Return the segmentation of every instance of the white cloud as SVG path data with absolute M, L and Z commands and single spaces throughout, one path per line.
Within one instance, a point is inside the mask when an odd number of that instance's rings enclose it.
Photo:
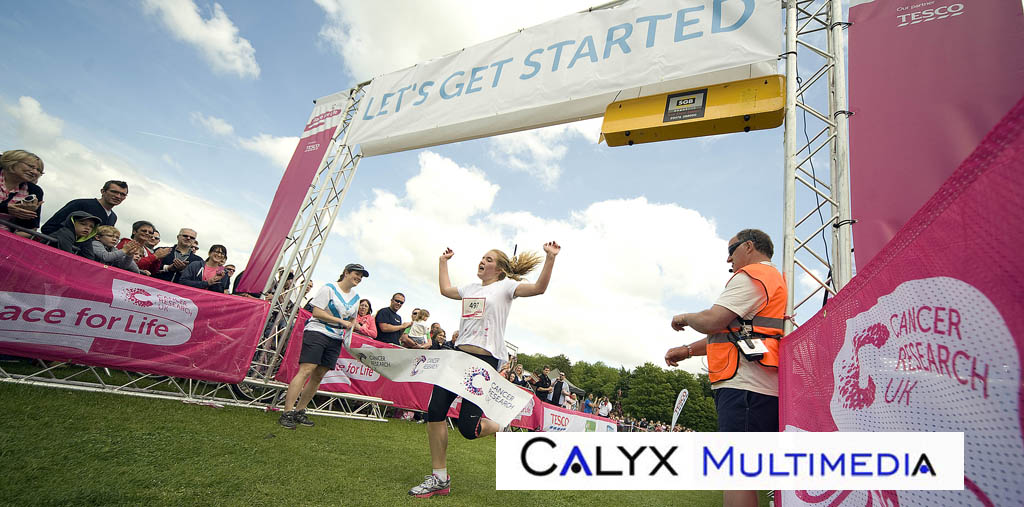
M 522 171 L 538 179 L 544 187 L 551 189 L 555 187 L 562 172 L 561 161 L 568 152 L 568 143 L 575 137 L 580 137 L 596 144 L 599 138 L 602 119 L 596 118 L 578 122 L 507 134 L 490 138 L 492 149 L 491 155 L 499 162 L 514 169 Z
M 666 349 L 698 337 L 690 330 L 682 336 L 668 328 L 671 314 L 707 308 L 729 275 L 724 261 L 725 239 L 717 235 L 714 222 L 693 211 L 674 204 L 653 203 L 642 197 L 597 202 L 562 219 L 543 218 L 526 211 L 495 213 L 491 208 L 499 188 L 475 168 L 467 168 L 429 151 L 419 154 L 420 172 L 407 181 L 405 196 L 375 188 L 373 199 L 361 203 L 337 221 L 333 230 L 344 238 L 358 259 L 372 259 L 371 272 L 390 271 L 404 286 L 377 287 L 387 283 L 378 276 L 360 290 L 391 294 L 394 289 L 418 293 L 409 306 L 428 307 L 447 330 L 456 329 L 451 302 L 437 294 L 437 258 L 446 246 L 457 252 L 449 266 L 454 284 L 473 283 L 479 256 L 493 248 L 541 251 L 542 243 L 556 239 L 564 248 L 557 260 L 548 293 L 516 303 L 506 336 L 525 352 L 566 353 L 571 359 L 599 360 L 631 366 L 649 361 L 660 363 Z M 669 301 L 688 301 L 694 307 L 668 308 Z M 699 366 L 695 361 L 684 366 L 695 371 Z
M 213 134 L 221 136 L 231 136 L 234 132 L 234 128 L 227 121 L 220 118 L 205 115 L 198 112 L 193 112 L 190 116 L 193 122 L 200 125 Z
M 17 134 L 25 144 L 34 146 L 45 142 L 61 135 L 63 127 L 63 120 L 49 115 L 43 111 L 40 103 L 32 97 L 24 96 L 19 98 L 17 107 L 8 106 L 4 109 L 16 120 Z
M 278 137 L 263 133 L 250 138 L 238 138 L 237 142 L 242 148 L 252 151 L 269 159 L 276 165 L 282 168 L 286 168 L 299 141 L 299 137 Z
M 315 0 L 327 17 L 320 33 L 321 38 L 341 55 L 345 66 L 357 80 L 363 80 L 402 68 L 569 14 L 593 6 L 593 0 L 565 0 L 556 2 L 539 0 L 521 0 L 513 5 L 496 2 L 468 2 L 456 0 L 437 0 L 429 2 L 412 2 L 396 0 L 381 0 L 370 2 L 346 2 L 342 0 Z
M 47 170 L 39 182 L 45 193 L 42 219 L 45 221 L 69 200 L 99 195 L 103 182 L 113 179 L 126 181 L 129 185 L 129 197 L 113 210 L 118 214 L 117 226 L 124 237 L 130 234 L 132 222 L 143 219 L 152 221 L 162 233 L 163 239 L 171 238 L 182 227 L 194 228 L 198 233 L 201 245 L 224 244 L 229 248 L 230 262 L 240 267 L 246 263 L 258 233 L 243 216 L 229 209 L 191 194 L 178 185 L 154 179 L 161 171 L 146 167 L 137 161 L 122 160 L 116 156 L 101 153 L 74 140 L 61 137 L 62 120 L 49 115 L 43 110 L 38 101 L 30 97 L 21 97 L 16 105 L 2 104 L 4 110 L 14 119 L 20 141 L 43 159 Z M 161 158 L 164 162 L 174 165 L 175 161 L 165 154 Z
M 199 112 L 194 112 L 190 115 L 192 122 L 201 126 L 212 134 L 228 138 L 239 147 L 256 153 L 268 159 L 281 169 L 286 168 L 299 141 L 299 137 L 279 137 L 264 133 L 248 138 L 239 137 L 234 135 L 234 127 L 225 120 L 217 117 L 205 115 Z
M 234 74 L 244 78 L 257 78 L 260 73 L 260 68 L 255 58 L 255 50 L 249 41 L 239 35 L 239 29 L 229 18 L 220 4 L 214 3 L 212 13 L 209 19 L 203 19 L 196 4 L 191 0 L 143 0 L 143 7 L 147 13 L 157 15 L 172 35 L 198 49 L 202 55 L 216 72 Z

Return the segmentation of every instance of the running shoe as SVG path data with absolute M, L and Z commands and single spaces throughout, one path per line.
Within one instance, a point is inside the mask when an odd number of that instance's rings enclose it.
M 280 425 L 288 429 L 296 429 L 297 424 L 294 418 L 295 411 L 284 411 L 278 421 Z
M 305 426 L 312 427 L 316 424 L 307 417 L 305 409 L 298 411 L 294 412 L 292 418 L 294 422 Z
M 451 477 L 443 481 L 436 476 L 432 474 L 425 477 L 424 481 L 419 485 L 409 490 L 409 494 L 418 498 L 428 498 L 437 495 L 445 496 L 450 494 L 450 489 Z

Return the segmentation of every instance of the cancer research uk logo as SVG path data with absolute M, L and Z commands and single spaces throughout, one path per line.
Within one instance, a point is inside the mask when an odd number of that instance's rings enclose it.
M 111 302 L 107 303 L 92 299 L 83 299 L 44 294 L 9 292 L 0 293 L 0 340 L 69 347 L 88 352 L 97 338 L 166 346 L 180 345 L 190 340 L 198 307 L 189 299 L 146 285 L 114 279 L 111 282 Z M 102 294 L 96 294 L 98 300 Z
M 964 14 L 965 6 L 963 3 L 953 3 L 935 6 L 939 2 L 933 1 L 928 1 L 897 7 L 897 18 L 898 22 L 897 27 L 902 27 L 946 19 Z
M 965 432 L 965 491 L 914 492 L 915 498 L 928 498 L 939 504 L 1003 505 L 1020 502 L 1022 486 L 1019 474 L 1024 465 L 1024 449 L 1019 416 L 1020 362 L 1014 338 L 996 307 L 982 292 L 957 278 L 937 277 L 904 282 L 890 293 L 879 298 L 874 306 L 847 321 L 845 341 L 833 365 L 834 390 L 830 406 L 831 414 L 839 431 Z
M 422 372 L 429 370 L 437 369 L 440 364 L 440 358 L 432 357 L 428 358 L 424 355 L 420 355 L 414 362 L 413 368 L 410 373 L 410 376 L 415 376 Z
M 481 376 L 485 382 L 490 381 L 490 375 L 485 369 L 478 367 L 471 367 L 466 370 L 463 382 L 466 388 L 469 393 L 478 396 L 484 396 L 484 390 L 474 384 L 475 377 Z
M 134 287 L 132 288 L 127 288 L 123 289 L 124 297 L 130 302 L 140 307 L 149 307 L 155 305 L 151 298 L 154 296 L 142 288 Z

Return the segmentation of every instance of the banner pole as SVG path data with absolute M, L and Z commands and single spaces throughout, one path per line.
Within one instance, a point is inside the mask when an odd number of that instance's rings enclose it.
M 789 297 L 786 303 L 785 315 L 793 315 L 795 250 L 796 237 L 795 232 L 795 209 L 796 135 L 796 92 L 798 88 L 797 77 L 797 45 L 796 41 L 797 21 L 796 0 L 787 0 L 786 9 L 786 52 L 785 56 L 786 68 L 786 104 L 784 139 L 784 167 L 783 254 L 783 274 L 786 281 Z M 784 324 L 784 330 L 787 334 L 793 330 L 793 322 L 787 318 Z

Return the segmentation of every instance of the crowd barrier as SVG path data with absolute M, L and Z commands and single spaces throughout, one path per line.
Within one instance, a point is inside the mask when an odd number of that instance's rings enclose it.
M 1024 399 L 1021 371 L 1024 351 L 1024 307 L 1021 296 L 1024 278 L 1015 258 L 1024 248 L 1024 103 L 1023 99 L 877 256 L 817 314 L 783 340 L 780 369 L 781 424 L 785 431 L 948 431 L 965 433 L 965 491 L 783 491 L 783 505 L 965 505 L 1019 505 L 1024 495 L 1024 437 L 1021 410 Z
M 246 376 L 269 310 L 267 301 L 221 294 L 172 283 L 118 269 L 31 241 L 5 231 L 0 232 L 0 353 L 51 361 L 58 361 L 213 382 L 238 383 Z
M 335 367 L 325 375 L 320 387 L 321 391 L 355 394 L 374 397 L 392 401 L 397 408 L 426 412 L 433 385 L 417 382 L 393 382 L 360 362 L 343 349 Z M 534 431 L 566 431 L 613 432 L 617 430 L 615 421 L 590 414 L 565 409 L 541 402 L 535 395 L 523 411 L 512 421 L 511 426 Z M 288 384 L 298 370 L 298 360 L 301 350 L 302 330 L 306 321 L 311 316 L 309 312 L 302 310 L 292 331 L 282 363 L 275 380 Z M 355 334 L 352 343 L 353 349 L 366 345 L 382 348 L 399 348 L 395 345 L 388 344 Z M 462 398 L 457 398 L 449 410 L 449 416 L 457 417 Z M 462 352 L 450 351 L 454 354 Z

